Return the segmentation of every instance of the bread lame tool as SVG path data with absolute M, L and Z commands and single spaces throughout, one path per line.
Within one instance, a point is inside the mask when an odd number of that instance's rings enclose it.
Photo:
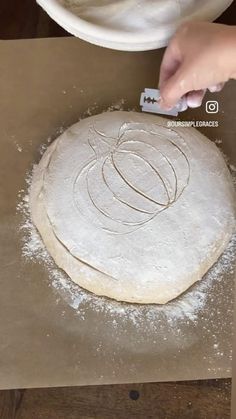
M 179 112 L 183 112 L 184 111 L 188 108 L 186 99 L 184 97 L 179 101 L 175 107 L 169 110 L 165 110 L 160 107 L 159 102 L 161 97 L 159 89 L 155 89 L 145 88 L 145 91 L 141 93 L 140 104 L 141 107 L 143 112 L 153 113 L 171 116 L 178 116 Z

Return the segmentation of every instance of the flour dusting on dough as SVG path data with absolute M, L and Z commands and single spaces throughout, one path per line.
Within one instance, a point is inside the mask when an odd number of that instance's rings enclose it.
M 213 285 L 224 281 L 224 277 L 234 271 L 235 256 L 236 250 L 236 233 L 233 237 L 226 250 L 217 262 L 205 276 L 201 282 L 194 285 L 192 289 L 175 301 L 171 302 L 164 306 L 152 305 L 146 306 L 126 303 L 122 303 L 103 297 L 97 296 L 81 288 L 72 282 L 64 272 L 57 267 L 48 253 L 39 235 L 31 221 L 29 207 L 29 190 L 32 179 L 32 173 L 28 173 L 26 179 L 27 189 L 19 191 L 19 203 L 16 210 L 22 215 L 23 219 L 20 229 L 22 234 L 22 255 L 28 262 L 39 263 L 43 265 L 48 272 L 49 280 L 49 286 L 55 289 L 58 294 L 73 308 L 78 315 L 83 319 L 86 314 L 86 306 L 88 305 L 95 311 L 109 313 L 114 326 L 118 325 L 119 319 L 132 324 L 136 327 L 141 327 L 145 318 L 149 320 L 154 329 L 158 329 L 160 322 L 164 320 L 172 327 L 178 327 L 184 322 L 198 323 L 199 317 L 204 310 L 211 297 L 210 296 Z M 233 288 L 232 294 L 227 296 L 228 300 L 229 317 L 232 318 L 233 308 Z M 233 180 L 236 187 L 236 174 L 232 173 Z M 215 349 L 217 349 L 217 343 L 215 343 Z
M 177 297 L 202 278 L 226 248 L 235 228 L 235 194 L 228 169 L 216 146 L 196 130 L 189 128 L 169 129 L 165 118 L 133 112 L 112 112 L 92 116 L 72 126 L 49 147 L 34 171 L 30 197 L 32 219 L 57 265 L 63 269 L 75 283 L 95 294 L 133 303 L 152 303 L 163 304 Z

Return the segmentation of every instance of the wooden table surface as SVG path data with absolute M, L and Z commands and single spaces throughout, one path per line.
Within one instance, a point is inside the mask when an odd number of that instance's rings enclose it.
M 134 419 L 230 419 L 231 380 L 209 380 L 207 381 L 197 381 L 173 383 L 153 383 L 133 385 L 118 385 L 63 388 L 0 391 L 0 419 L 7 419 Z M 0 39 L 18 39 L 42 37 L 49 37 L 68 36 L 68 34 L 48 17 L 37 4 L 34 0 L 1 0 L 0 9 Z M 236 1 L 217 21 L 229 24 L 235 24 L 236 8 Z

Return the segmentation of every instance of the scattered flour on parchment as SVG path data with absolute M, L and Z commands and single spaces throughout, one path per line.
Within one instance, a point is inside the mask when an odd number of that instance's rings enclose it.
M 95 115 L 99 110 L 99 113 L 110 112 L 115 111 L 130 110 L 132 109 L 125 109 L 126 100 L 123 98 L 120 99 L 113 103 L 107 108 L 107 107 L 101 111 L 101 108 L 95 101 L 93 105 L 89 106 L 87 110 L 83 113 L 79 120 L 83 119 L 90 116 Z
M 15 143 L 16 147 L 18 151 L 18 152 L 22 152 L 23 150 L 22 146 L 20 146 L 16 141 Z

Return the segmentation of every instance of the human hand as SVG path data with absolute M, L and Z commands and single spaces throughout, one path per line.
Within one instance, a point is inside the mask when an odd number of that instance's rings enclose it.
M 160 71 L 159 87 L 161 95 L 160 105 L 166 109 L 173 108 L 182 96 L 186 95 L 187 103 L 189 107 L 197 107 L 201 105 L 207 87 L 212 92 L 220 91 L 225 83 L 232 78 L 236 78 L 236 27 L 212 23 L 198 22 L 190 22 L 182 24 L 170 42 L 165 52 Z

